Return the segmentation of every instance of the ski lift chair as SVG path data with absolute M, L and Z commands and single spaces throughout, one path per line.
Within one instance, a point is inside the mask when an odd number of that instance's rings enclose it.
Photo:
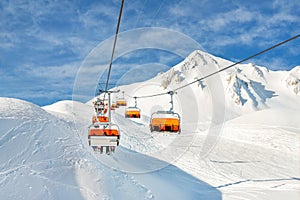
M 127 106 L 126 100 L 124 99 L 120 99 L 116 101 L 117 106 Z
M 100 153 L 103 153 L 106 148 L 106 153 L 108 154 L 115 151 L 115 147 L 119 145 L 120 135 L 119 127 L 115 124 L 107 123 L 106 124 L 100 123 L 96 123 L 89 127 L 88 136 L 88 140 L 89 146 L 94 147 L 92 148 L 96 151 L 100 151 Z
M 100 115 L 96 115 L 98 116 L 93 116 L 92 121 L 92 123 L 101 122 L 109 122 L 109 118 L 106 116 Z
M 153 131 L 162 132 L 173 132 L 180 133 L 180 115 L 177 113 L 172 112 L 174 111 L 157 111 L 151 115 L 150 127 L 150 131 L 153 132 Z
M 128 118 L 140 118 L 140 109 L 136 107 L 128 107 L 125 112 L 125 117 Z

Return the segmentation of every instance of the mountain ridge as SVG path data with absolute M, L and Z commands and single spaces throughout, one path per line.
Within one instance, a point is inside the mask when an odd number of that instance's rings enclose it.
M 286 107 L 290 109 L 298 109 L 298 103 L 300 99 L 299 93 L 300 89 L 300 71 L 298 66 L 288 71 L 272 71 L 265 67 L 259 66 L 252 63 L 238 64 L 231 68 L 221 72 L 208 78 L 197 82 L 189 86 L 189 91 L 196 100 L 195 105 L 200 106 L 200 110 L 211 113 L 213 108 L 210 109 L 202 105 L 202 102 L 210 107 L 214 107 L 217 109 L 225 109 L 226 114 L 225 119 L 226 120 L 259 110 L 267 109 L 271 107 L 277 108 Z M 195 50 L 181 62 L 177 64 L 164 73 L 160 73 L 147 81 L 133 84 L 135 87 L 127 86 L 119 86 L 118 88 L 123 90 L 131 96 L 138 96 L 158 94 L 170 91 L 186 85 L 209 74 L 213 73 L 234 63 L 199 50 Z M 185 98 L 187 87 L 176 91 L 179 100 L 175 102 L 175 111 L 177 103 L 177 108 L 181 109 L 186 105 L 179 106 L 181 98 Z M 169 96 L 161 96 L 160 103 L 164 104 L 163 108 L 168 109 L 168 103 L 164 103 L 164 101 L 168 102 Z M 146 115 L 150 116 L 149 103 L 141 104 L 146 111 Z M 147 99 L 141 99 L 140 102 L 147 101 Z M 155 82 L 159 87 L 152 86 Z M 144 88 L 144 91 L 140 91 Z

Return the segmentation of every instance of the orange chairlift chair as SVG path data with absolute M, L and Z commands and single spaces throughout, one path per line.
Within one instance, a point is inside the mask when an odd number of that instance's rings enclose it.
M 116 102 L 117 106 L 127 106 L 127 103 L 124 97 L 124 90 L 123 92 L 122 90 L 123 96 L 123 97 L 117 100 Z
M 89 126 L 88 135 L 88 144 L 95 150 L 93 151 L 98 151 L 102 154 L 105 150 L 106 151 L 107 155 L 115 151 L 116 146 L 120 145 L 119 144 L 120 137 L 120 133 L 118 125 L 112 123 L 111 120 L 111 111 L 112 110 L 108 109 L 108 117 L 103 115 L 95 116 L 93 117 L 93 121 L 92 125 Z M 114 92 L 115 91 L 105 91 L 108 95 L 108 107 L 110 107 L 110 94 Z
M 108 116 L 98 115 L 94 115 L 92 118 L 92 123 L 101 122 L 109 122 L 109 120 Z
M 114 101 L 111 106 L 111 110 L 115 110 L 116 108 L 120 108 L 119 107 Z
M 173 109 L 173 96 L 174 92 L 172 91 L 171 91 L 167 94 L 170 94 L 171 98 L 170 104 L 171 102 L 171 107 L 169 111 L 159 111 L 152 113 L 151 117 L 150 126 L 150 130 L 151 132 L 155 131 L 160 132 L 174 132 L 179 133 L 181 132 L 181 128 L 180 123 L 181 123 L 181 119 L 179 114 L 174 112 Z
M 93 147 L 94 151 L 98 151 L 102 153 L 106 150 L 107 155 L 108 154 L 115 151 L 115 147 L 119 145 L 120 135 L 119 127 L 115 124 L 109 123 L 94 123 L 90 128 L 89 126 L 88 136 L 88 140 L 89 146 Z
M 125 111 L 125 117 L 128 118 L 140 118 L 141 112 L 141 111 L 137 106 L 137 97 L 133 97 L 135 98 L 135 106 L 133 107 L 128 107 Z

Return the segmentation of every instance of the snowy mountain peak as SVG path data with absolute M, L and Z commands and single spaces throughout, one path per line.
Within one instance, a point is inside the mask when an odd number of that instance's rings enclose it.
M 300 91 L 300 66 L 298 66 L 296 67 L 291 70 L 290 71 L 288 75 L 285 80 L 287 88 L 291 89 L 295 94 L 298 94 Z
M 224 62 L 225 61 L 227 65 L 228 64 L 232 62 L 230 62 L 216 57 L 203 51 L 197 50 L 193 52 L 181 62 L 175 66 L 165 73 L 161 74 L 162 78 L 161 86 L 165 89 L 174 81 L 174 85 L 182 83 L 183 80 L 188 81 L 193 81 L 203 76 L 203 72 L 206 71 L 210 71 L 213 69 L 220 69 L 221 67 L 220 63 Z
M 271 105 L 282 105 L 286 104 L 280 99 L 290 98 L 290 95 L 300 94 L 300 65 L 289 71 L 273 71 L 261 66 L 258 66 L 252 63 L 248 63 L 246 64 L 239 64 L 223 72 L 219 73 L 224 90 L 225 102 L 228 108 L 239 115 L 250 112 L 267 108 Z M 186 57 L 183 61 L 176 65 L 166 72 L 159 75 L 155 78 L 160 82 L 160 87 L 164 90 L 173 88 L 177 88 L 183 85 L 194 81 L 218 70 L 229 66 L 233 64 L 233 62 L 223 59 L 202 51 L 196 50 Z M 198 82 L 198 84 L 191 85 L 192 88 L 199 89 L 204 92 L 197 94 L 200 95 L 205 95 L 199 98 L 201 99 L 209 99 L 209 96 L 204 96 L 215 91 L 211 91 L 206 79 Z M 297 106 L 292 103 L 291 102 L 292 107 Z
M 185 59 L 183 66 L 188 65 L 193 68 L 197 66 L 206 66 L 210 64 L 218 65 L 217 59 L 216 61 L 213 57 L 213 56 L 205 52 L 198 50 L 197 50 L 193 52 Z

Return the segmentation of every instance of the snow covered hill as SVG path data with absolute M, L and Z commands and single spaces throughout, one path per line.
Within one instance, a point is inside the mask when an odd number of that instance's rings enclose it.
M 138 99 L 138 106 L 142 111 L 142 119 L 132 119 L 124 118 L 125 107 L 121 107 L 113 113 L 113 121 L 119 125 L 121 130 L 121 143 L 113 155 L 97 155 L 87 145 L 87 129 L 90 124 L 93 111 L 92 102 L 84 103 L 72 101 L 63 101 L 41 108 L 28 102 L 9 98 L 0 98 L 0 183 L 1 199 L 299 199 L 300 183 L 300 144 L 300 125 L 299 66 L 290 71 L 273 71 L 251 64 L 241 64 L 229 70 L 180 90 L 174 96 L 174 110 L 182 116 L 182 134 L 176 135 L 151 133 L 149 129 L 149 118 L 152 112 L 159 110 L 169 110 L 170 96 L 166 95 L 150 98 Z M 134 104 L 134 100 L 128 96 L 139 96 L 164 92 L 174 89 L 216 70 L 232 64 L 231 62 L 200 51 L 195 51 L 183 61 L 165 73 L 161 73 L 148 81 L 119 87 L 127 96 L 129 106 Z
M 0 98 L 0 117 L 1 131 L 0 144 L 1 154 L 0 177 L 1 199 L 154 199 L 164 199 L 170 197 L 184 199 L 206 198 L 221 199 L 221 194 L 217 189 L 176 167 L 154 158 L 139 155 L 148 165 L 152 163 L 167 166 L 160 171 L 147 174 L 135 174 L 118 171 L 104 163 L 106 159 L 111 160 L 109 156 L 105 155 L 100 159 L 84 143 L 86 135 L 87 127 L 84 127 L 84 132 L 79 132 L 75 128 L 73 117 L 78 124 L 85 123 L 86 113 L 92 113 L 92 107 L 78 102 L 62 101 L 50 106 L 46 106 L 44 110 L 30 103 L 10 98 Z M 128 161 L 124 154 L 119 152 L 120 164 L 125 163 L 127 167 L 141 171 L 145 170 L 145 163 L 133 158 Z M 76 109 L 69 109 L 76 105 Z

